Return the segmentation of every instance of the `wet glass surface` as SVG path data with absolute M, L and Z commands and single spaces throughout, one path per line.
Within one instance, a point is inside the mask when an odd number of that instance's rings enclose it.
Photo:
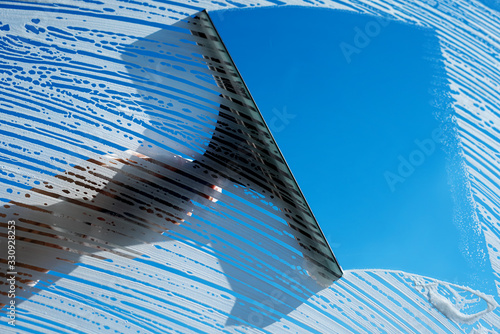
M 216 10 L 255 5 L 254 1 L 198 3 L 55 1 L 2 1 L 0 99 L 1 169 L 0 270 L 2 332 L 120 332 L 127 333 L 202 332 L 468 332 L 485 333 L 498 331 L 498 118 L 498 13 L 478 2 L 324 3 L 329 9 L 305 13 L 306 8 L 222 11 Z M 235 62 L 230 58 L 203 10 L 208 9 Z M 264 116 L 265 123 L 234 65 L 238 66 Z M 306 201 L 283 158 L 287 158 L 312 208 Z M 258 17 L 262 23 L 246 31 L 244 25 Z M 330 242 L 344 270 L 343 274 L 326 242 Z M 321 32 L 314 35 L 296 23 L 300 22 Z M 317 112 L 329 104 L 341 112 Z M 282 156 L 271 133 L 284 151 Z

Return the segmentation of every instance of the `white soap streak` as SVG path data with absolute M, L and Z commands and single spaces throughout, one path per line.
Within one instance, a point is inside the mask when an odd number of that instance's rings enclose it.
M 415 279 L 415 285 L 418 287 L 422 287 L 424 295 L 425 293 L 429 301 L 436 309 L 448 318 L 458 323 L 463 323 L 470 324 L 475 322 L 480 319 L 485 315 L 496 309 L 498 305 L 493 297 L 467 287 L 460 286 L 453 284 L 440 281 L 436 281 L 432 283 L 421 283 L 419 279 Z M 477 303 L 479 300 L 470 299 L 466 299 L 459 295 L 457 289 L 468 292 L 487 303 L 487 308 L 477 313 L 469 314 L 462 313 L 461 310 L 467 308 L 469 303 Z M 438 287 L 447 289 L 455 301 L 454 303 L 448 298 L 439 293 Z
M 457 326 L 463 324 L 473 324 L 482 319 L 493 325 L 497 324 L 498 315 L 493 312 L 499 306 L 493 297 L 470 288 L 417 275 L 405 273 L 400 271 L 384 270 L 357 270 L 347 271 L 340 283 L 332 287 L 332 291 L 339 291 L 339 287 L 346 281 L 352 283 L 360 293 L 356 299 L 361 299 L 360 305 L 378 305 L 375 309 L 386 317 L 392 316 L 391 323 L 406 326 L 405 330 L 397 327 L 397 331 L 412 332 L 426 332 L 430 328 L 436 329 L 440 327 L 448 332 L 460 332 L 465 329 Z M 443 291 L 448 292 L 447 296 L 443 295 Z
M 498 316 L 495 311 L 496 303 L 491 297 L 471 289 L 421 276 L 393 270 L 346 270 L 343 278 L 329 288 L 320 292 L 317 296 L 310 298 L 308 302 L 300 306 L 294 314 L 307 317 L 300 321 L 306 321 L 310 323 L 318 322 L 314 327 L 322 333 L 326 332 L 319 325 L 327 324 L 328 333 L 344 333 L 348 332 L 365 333 L 371 333 L 380 331 L 390 333 L 458 333 L 469 332 L 476 328 L 490 329 L 494 332 L 498 330 Z M 451 290 L 449 298 L 458 301 L 458 305 L 464 308 L 462 312 L 442 307 L 438 309 L 441 305 L 452 305 L 452 302 L 438 292 L 432 294 L 432 302 L 427 291 L 431 285 Z M 277 332 L 279 328 L 276 324 L 266 329 L 272 332 Z M 282 319 L 281 323 L 288 325 L 286 320 Z M 424 285 L 428 288 L 424 292 Z M 313 308 L 318 305 L 319 309 Z
M 428 290 L 428 298 L 431 304 L 448 318 L 456 322 L 461 323 L 465 323 L 469 324 L 474 322 L 478 320 L 488 313 L 494 310 L 498 306 L 491 296 L 482 295 L 478 292 L 474 292 L 477 296 L 481 298 L 488 303 L 488 307 L 486 310 L 479 312 L 475 314 L 469 315 L 461 313 L 457 306 L 455 305 L 449 300 L 438 293 L 434 284 L 427 286 Z M 474 290 L 467 290 L 472 292 Z

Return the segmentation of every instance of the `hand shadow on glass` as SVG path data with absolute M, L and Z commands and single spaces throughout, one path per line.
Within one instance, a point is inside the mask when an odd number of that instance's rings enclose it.
M 266 140 L 270 138 L 242 110 L 246 109 L 242 88 L 234 85 L 231 78 L 235 73 L 228 70 L 226 60 L 220 59 L 209 45 L 215 37 L 196 16 L 141 39 L 124 49 L 121 58 L 137 91 L 135 103 L 145 116 L 143 138 L 147 138 L 139 147 L 82 162 L 27 193 L 25 202 L 12 202 L 4 207 L 5 216 L 23 223 L 18 225 L 18 303 L 41 290 L 42 286 L 70 274 L 83 255 L 105 260 L 106 252 L 132 259 L 140 258 L 141 254 L 132 250 L 131 245 L 163 243 L 162 248 L 172 244 L 164 231 L 177 231 L 200 245 L 210 244 L 214 254 L 224 254 L 218 260 L 236 300 L 225 325 L 247 325 L 262 328 L 280 320 L 333 282 L 332 278 L 315 272 L 313 262 L 314 247 L 303 242 L 308 227 L 300 222 L 300 210 L 293 210 L 294 203 L 281 179 L 268 173 L 265 165 L 273 165 L 273 154 L 267 151 Z M 278 215 L 287 221 L 287 225 L 273 221 L 266 222 L 281 230 L 279 242 L 264 238 L 257 225 L 242 230 L 241 225 L 221 219 L 203 223 L 205 219 L 197 219 L 198 227 L 206 235 L 226 236 L 229 246 L 181 228 L 194 215 L 203 218 L 207 210 L 199 208 L 213 206 L 227 189 L 243 196 L 248 189 L 262 196 L 251 203 L 263 210 L 270 210 L 260 199 L 271 201 L 279 208 Z M 262 254 L 261 262 L 240 260 L 245 254 Z M 255 250 L 255 240 L 259 240 L 264 248 L 268 247 L 271 254 Z M 203 57 L 188 59 L 185 54 L 201 53 Z M 0 303 L 5 304 L 9 301 L 4 293 Z M 2 261 L 2 273 L 6 272 L 6 261 Z M 241 242 L 235 235 L 253 242 Z M 263 154 L 271 159 L 263 161 Z M 50 276 L 50 270 L 59 274 Z M 34 204 L 44 200 L 48 203 Z

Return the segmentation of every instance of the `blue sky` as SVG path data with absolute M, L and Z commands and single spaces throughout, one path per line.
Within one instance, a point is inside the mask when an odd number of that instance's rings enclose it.
M 489 275 L 479 273 L 486 264 L 474 258 L 465 259 L 460 231 L 454 219 L 454 209 L 464 213 L 461 223 L 465 227 L 473 223 L 471 209 L 461 204 L 467 202 L 463 192 L 455 191 L 453 195 L 449 181 L 451 173 L 457 183 L 462 178 L 449 162 L 443 145 L 439 143 L 426 155 L 416 142 L 435 143 L 432 133 L 443 126 L 435 117 L 443 114 L 450 101 L 448 89 L 442 81 L 443 70 L 437 40 L 432 31 L 404 24 L 379 22 L 370 17 L 346 12 L 289 7 L 215 12 L 211 16 L 305 195 L 338 260 L 344 269 L 382 268 L 400 270 L 488 290 L 493 289 Z M 402 159 L 411 160 L 418 166 L 403 176 L 398 172 Z M 359 30 L 370 32 L 368 38 L 355 40 Z M 452 142 L 448 147 L 448 152 L 457 151 Z M 441 106 L 435 108 L 436 94 Z M 483 248 L 478 237 L 476 248 Z

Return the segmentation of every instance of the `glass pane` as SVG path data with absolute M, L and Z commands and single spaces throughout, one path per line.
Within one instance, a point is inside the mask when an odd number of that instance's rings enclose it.
M 0 218 L 1 331 L 26 333 L 95 332 L 145 333 L 284 332 L 342 333 L 351 332 L 498 332 L 499 205 L 498 122 L 498 6 L 491 1 L 394 3 L 320 2 L 317 8 L 277 6 L 286 2 L 229 1 L 192 3 L 156 1 L 1 1 L 0 124 L 1 135 Z

